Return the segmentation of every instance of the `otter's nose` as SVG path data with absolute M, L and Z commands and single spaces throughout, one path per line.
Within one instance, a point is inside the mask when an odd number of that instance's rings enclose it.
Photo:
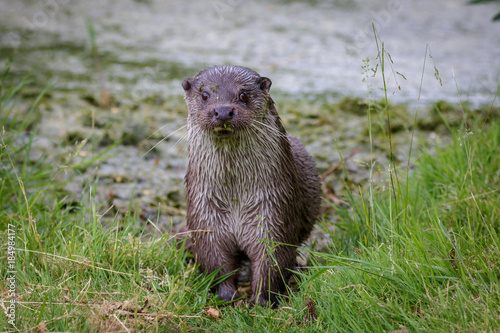
M 235 109 L 232 107 L 225 106 L 223 107 L 219 107 L 214 109 L 213 112 L 213 118 L 221 122 L 225 122 L 229 121 L 234 117 L 235 113 Z

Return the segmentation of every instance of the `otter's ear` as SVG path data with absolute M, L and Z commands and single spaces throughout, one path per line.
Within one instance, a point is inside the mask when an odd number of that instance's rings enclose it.
M 187 78 L 182 82 L 182 86 L 185 91 L 187 91 L 191 88 L 192 84 L 192 78 Z
M 269 78 L 265 77 L 260 77 L 262 78 L 259 78 L 258 82 L 260 89 L 264 90 L 267 94 L 268 93 L 270 88 L 272 84 L 271 80 Z

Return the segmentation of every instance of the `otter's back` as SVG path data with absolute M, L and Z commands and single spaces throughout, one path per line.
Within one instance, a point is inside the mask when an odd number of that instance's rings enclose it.
M 291 150 L 300 176 L 302 191 L 300 201 L 304 210 L 304 217 L 306 225 L 304 239 L 308 236 L 310 231 L 312 228 L 315 221 L 319 217 L 321 187 L 316 167 L 312 157 L 306 150 L 303 144 L 299 140 L 299 139 L 287 133 L 287 137 L 290 143 Z

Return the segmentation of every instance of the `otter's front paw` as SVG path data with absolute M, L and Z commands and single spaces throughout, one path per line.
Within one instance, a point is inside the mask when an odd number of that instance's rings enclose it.
M 228 286 L 220 286 L 218 289 L 218 294 L 219 300 L 226 302 L 228 302 L 241 298 L 241 296 L 235 288 L 232 288 Z

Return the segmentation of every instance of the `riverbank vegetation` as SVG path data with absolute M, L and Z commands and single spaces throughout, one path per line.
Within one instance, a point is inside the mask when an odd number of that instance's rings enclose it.
M 348 108 L 364 115 L 367 139 L 387 148 L 386 176 L 376 183 L 369 175 L 364 187 L 356 186 L 343 162 L 334 171 L 345 185 L 342 192 L 333 192 L 325 180 L 325 212 L 317 232 L 327 236 L 320 246 L 313 241 L 302 252 L 308 263 L 297 275 L 297 282 L 276 310 L 245 305 L 223 306 L 208 289 L 217 282 L 214 276 L 200 275 L 182 245 L 178 247 L 172 234 L 159 227 L 155 218 L 144 221 L 130 199 L 130 208 L 124 213 L 117 212 L 96 199 L 97 176 L 89 179 L 77 201 L 61 189 L 64 173 L 77 174 L 112 155 L 114 144 L 77 163 L 58 162 L 43 155 L 33 158 L 33 140 L 41 123 L 37 108 L 50 87 L 40 93 L 24 108 L 16 108 L 16 97 L 30 79 L 12 83 L 6 70 L 3 75 L 0 102 L 1 143 L 0 148 L 0 234 L 2 263 L 13 262 L 17 295 L 15 327 L 8 324 L 5 315 L 10 300 L 7 287 L 1 289 L 2 309 L 0 330 L 44 331 L 168 331 L 253 332 L 257 330 L 273 332 L 381 332 L 448 331 L 461 332 L 494 331 L 500 329 L 500 150 L 500 123 L 494 103 L 474 112 L 466 107 L 441 102 L 426 111 L 436 119 L 421 123 L 410 117 L 400 117 L 387 98 L 379 103 L 347 98 L 337 104 L 325 104 L 320 115 L 311 116 L 312 122 L 319 125 L 329 124 L 329 113 Z M 390 133 L 398 127 L 411 132 L 416 127 L 448 131 L 447 145 L 436 144 L 431 151 L 422 142 L 418 154 L 404 161 L 393 153 Z M 8 239 L 14 229 L 16 254 L 13 260 L 8 255 Z M 76 138 L 70 155 L 78 156 L 78 148 L 86 138 Z M 6 282 L 11 273 L 2 268 L 0 280 Z M 295 113 L 289 112 L 288 123 L 293 124 Z M 300 112 L 300 104 L 287 106 Z M 463 117 L 455 117 L 454 109 L 459 109 Z M 371 175 L 373 163 L 365 170 Z

